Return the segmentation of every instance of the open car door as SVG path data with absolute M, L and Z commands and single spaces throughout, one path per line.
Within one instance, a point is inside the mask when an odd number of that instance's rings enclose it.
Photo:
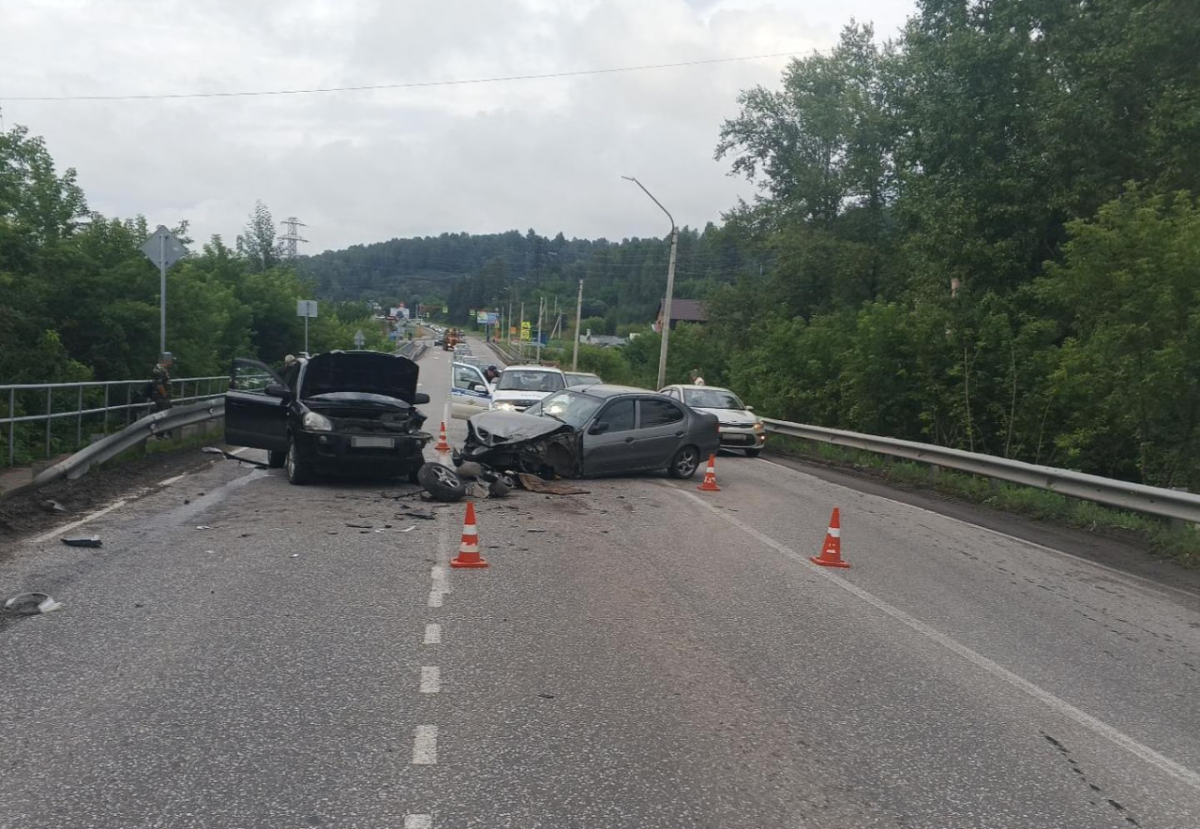
M 225 441 L 231 445 L 258 448 L 279 452 L 286 451 L 288 407 L 293 394 L 270 367 L 260 361 L 237 357 L 233 362 L 230 375 L 230 386 L 225 398 Z
M 467 419 L 476 414 L 489 410 L 492 398 L 491 387 L 478 367 L 464 362 L 452 362 L 452 375 L 451 406 L 453 418 Z

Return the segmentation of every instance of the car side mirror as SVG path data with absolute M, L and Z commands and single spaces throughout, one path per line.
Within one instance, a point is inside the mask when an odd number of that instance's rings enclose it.
M 754 411 L 754 407 L 752 406 L 746 406 L 746 411 L 752 412 Z
M 428 394 L 423 392 L 416 392 L 414 395 L 414 405 L 421 405 L 430 403 L 430 398 Z
M 475 392 L 487 392 L 487 388 L 486 385 L 478 383 L 473 383 L 471 386 L 471 390 Z
M 287 386 L 277 383 L 273 383 L 266 386 L 264 390 L 266 395 L 269 396 L 281 399 L 287 399 L 290 395 L 290 391 Z
M 610 428 L 610 424 L 607 422 L 601 421 L 594 424 L 589 430 L 589 434 L 598 435 L 607 432 Z

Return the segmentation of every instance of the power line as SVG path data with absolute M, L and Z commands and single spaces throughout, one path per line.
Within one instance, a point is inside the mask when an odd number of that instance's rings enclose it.
M 680 62 L 545 73 L 466 79 L 455 79 L 334 87 L 322 87 L 302 89 L 146 94 L 34 96 L 0 95 L 0 100 L 22 102 L 121 101 L 259 97 L 322 94 L 487 84 L 505 82 L 539 80 L 676 68 L 797 56 L 799 52 L 777 53 L 706 59 Z

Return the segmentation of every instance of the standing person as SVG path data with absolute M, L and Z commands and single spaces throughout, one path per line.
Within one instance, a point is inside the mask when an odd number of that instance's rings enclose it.
M 173 365 L 173 355 L 169 352 L 163 352 L 158 362 L 152 371 L 152 375 L 149 393 L 149 399 L 154 405 L 155 411 L 160 411 L 171 408 L 171 381 L 170 370 Z
M 691 373 L 691 380 L 693 385 L 702 386 L 706 384 L 698 368 L 694 368 Z

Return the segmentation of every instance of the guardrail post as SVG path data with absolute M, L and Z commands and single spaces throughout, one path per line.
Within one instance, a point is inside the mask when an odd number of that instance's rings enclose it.
M 103 433 L 107 435 L 107 430 L 109 402 L 109 396 L 110 384 L 105 383 L 104 388 L 104 401 L 103 424 Z
M 52 399 L 53 389 L 47 386 L 46 426 L 45 445 L 45 457 L 48 458 L 51 456 L 51 432 L 52 420 L 49 415 L 52 413 Z
M 15 461 L 15 389 L 10 389 L 9 396 L 8 414 L 9 420 L 9 433 L 8 437 L 9 459 L 8 464 L 10 467 L 14 465 Z
M 1172 532 L 1179 532 L 1189 528 L 1195 528 L 1197 525 L 1178 518 L 1171 518 L 1168 520 L 1169 528 Z M 1172 491 L 1183 492 L 1188 492 L 1188 487 L 1171 487 Z
M 76 449 L 80 448 L 82 441 L 82 418 L 83 396 L 84 385 L 78 386 L 77 405 L 77 430 Z
M 126 402 L 125 406 L 126 426 L 130 425 L 131 411 L 131 386 L 128 384 L 125 385 L 126 391 Z

